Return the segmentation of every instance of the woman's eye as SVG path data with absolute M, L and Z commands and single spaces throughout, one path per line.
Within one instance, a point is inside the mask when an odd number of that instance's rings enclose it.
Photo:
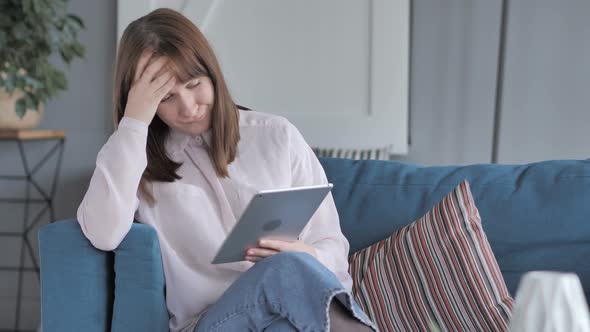
M 191 89 L 195 88 L 200 85 L 200 81 L 190 86 L 187 87 L 190 89 Z

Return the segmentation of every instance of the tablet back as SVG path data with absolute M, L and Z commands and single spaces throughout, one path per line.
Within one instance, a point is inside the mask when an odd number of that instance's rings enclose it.
M 216 264 L 243 261 L 247 248 L 256 247 L 257 241 L 262 238 L 278 239 L 292 241 L 296 240 L 303 229 L 332 188 L 332 184 L 289 188 L 285 189 L 259 191 L 252 199 L 238 222 L 223 243 L 212 263 Z

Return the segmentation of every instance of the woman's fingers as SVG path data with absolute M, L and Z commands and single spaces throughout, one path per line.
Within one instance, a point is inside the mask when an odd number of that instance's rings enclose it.
M 305 252 L 317 258 L 317 253 L 314 247 L 310 246 L 299 240 L 293 242 L 289 241 L 262 239 L 257 242 L 257 247 L 247 249 L 245 253 L 245 260 L 253 262 L 257 262 L 265 258 L 281 252 L 293 251 L 294 252 Z
M 252 248 L 247 250 L 246 252 L 246 256 L 250 256 L 261 257 L 261 258 L 271 256 L 280 252 L 272 249 L 261 248 L 257 247 L 259 248 Z
M 162 56 L 149 63 L 148 63 L 147 67 L 141 77 L 140 80 L 142 80 L 146 83 L 151 83 L 156 77 L 156 73 L 157 73 L 166 65 L 168 61 L 167 57 Z
M 135 73 L 134 78 L 134 82 L 137 82 L 141 77 L 145 69 L 145 68 L 152 56 L 153 52 L 151 49 L 146 49 L 142 54 L 137 64 Z
M 262 239 L 258 241 L 258 246 L 264 248 L 272 249 L 280 252 L 281 251 L 292 251 L 294 248 L 294 242 L 283 241 L 279 240 Z
M 155 91 L 155 94 L 159 102 L 160 101 L 166 96 L 166 95 L 174 86 L 176 82 L 176 78 L 174 75 L 170 75 L 167 82 L 163 83 L 165 84 L 159 88 Z
M 262 239 L 257 243 L 258 247 L 274 250 L 280 252 L 290 251 L 299 252 L 305 252 L 317 258 L 317 254 L 316 249 L 312 246 L 307 244 L 300 240 L 294 241 L 287 241 L 268 239 Z
M 150 84 L 154 89 L 156 91 L 166 84 L 173 75 L 173 73 L 169 71 L 165 71 L 158 77 L 153 80 Z
M 253 262 L 255 263 L 263 259 L 261 258 L 263 257 L 251 256 L 246 256 L 245 259 L 247 261 Z

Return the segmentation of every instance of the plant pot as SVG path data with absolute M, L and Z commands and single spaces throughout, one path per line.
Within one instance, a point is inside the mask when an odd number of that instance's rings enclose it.
M 34 128 L 38 126 L 42 118 L 44 111 L 44 105 L 41 104 L 38 111 L 33 109 L 27 109 L 27 111 L 22 119 L 17 115 L 15 108 L 16 101 L 24 95 L 23 91 L 16 88 L 10 96 L 4 88 L 0 88 L 0 130 L 21 130 Z

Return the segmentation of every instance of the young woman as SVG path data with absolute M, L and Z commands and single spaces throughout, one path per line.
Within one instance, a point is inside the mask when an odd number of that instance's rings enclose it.
M 256 190 L 328 183 L 323 169 L 297 129 L 283 117 L 239 109 L 231 98 L 217 60 L 205 37 L 190 20 L 170 9 L 158 9 L 130 24 L 122 35 L 117 56 L 114 84 L 114 111 L 117 128 L 97 156 L 96 167 L 87 192 L 78 210 L 77 217 L 85 236 L 100 250 L 114 250 L 128 232 L 134 219 L 153 226 L 159 237 L 166 281 L 167 305 L 171 317 L 169 324 L 171 331 L 370 331 L 375 328 L 352 299 L 347 260 L 349 246 L 339 227 L 339 218 L 331 195 L 327 197 L 296 242 L 262 240 L 258 246 L 245 252 L 243 262 L 214 265 L 209 263 Z

